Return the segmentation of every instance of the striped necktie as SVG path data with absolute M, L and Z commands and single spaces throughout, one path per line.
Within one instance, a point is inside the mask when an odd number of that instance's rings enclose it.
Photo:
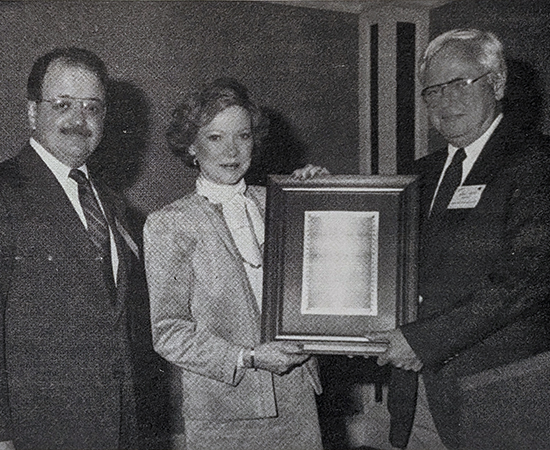
M 106 274 L 110 274 L 110 278 L 113 278 L 111 261 L 110 240 L 110 236 L 108 223 L 94 194 L 90 181 L 83 172 L 77 169 L 72 169 L 69 174 L 69 177 L 76 181 L 78 185 L 78 191 L 80 203 L 87 223 L 87 229 L 89 237 L 96 247 L 100 258 L 103 262 L 103 266 Z

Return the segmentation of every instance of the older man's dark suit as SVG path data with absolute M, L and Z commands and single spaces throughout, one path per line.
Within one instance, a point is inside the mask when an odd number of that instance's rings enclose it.
M 134 362 L 146 360 L 142 352 L 147 351 L 149 330 L 137 303 L 146 293 L 144 284 L 139 287 L 139 262 L 125 233 L 129 229 L 124 222 L 124 204 L 99 184 L 95 183 L 111 227 L 114 231 L 119 261 L 116 289 L 105 281 L 91 241 L 81 221 L 56 178 L 30 146 L 26 146 L 18 156 L 1 164 L 0 217 L 0 250 L 2 254 L 1 300 L 2 350 L 1 356 L 2 370 L 0 397 L 0 441 L 13 439 L 16 449 L 101 449 L 136 448 L 136 414 Z
M 430 205 L 447 155 L 446 150 L 434 153 L 418 161 L 418 172 L 421 176 L 422 213 L 423 217 L 419 288 L 423 301 L 420 307 L 418 320 L 402 328 L 404 336 L 424 364 L 423 372 L 431 411 L 443 442 L 450 448 L 458 448 L 461 404 L 459 382 L 462 377 L 507 364 L 550 349 L 550 310 L 548 302 L 550 283 L 550 162 L 548 152 L 540 136 L 521 133 L 504 118 L 485 146 L 463 185 L 487 185 L 476 207 L 467 209 L 447 209 L 439 223 L 433 224 L 427 219 Z

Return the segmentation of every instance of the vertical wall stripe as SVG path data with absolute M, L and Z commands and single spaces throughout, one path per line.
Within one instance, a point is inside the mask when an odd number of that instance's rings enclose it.
M 412 167 L 415 157 L 415 44 L 416 26 L 414 23 L 402 22 L 397 22 L 396 35 L 396 45 L 397 49 L 396 56 L 396 133 L 397 167 L 397 174 L 407 174 L 412 172 Z
M 378 90 L 379 86 L 378 79 L 378 73 L 379 69 L 378 60 L 378 24 L 373 24 L 370 28 L 370 98 L 371 128 L 371 174 L 375 175 L 379 173 L 379 103 Z

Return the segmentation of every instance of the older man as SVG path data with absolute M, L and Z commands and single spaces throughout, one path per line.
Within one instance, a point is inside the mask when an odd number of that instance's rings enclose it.
M 540 136 L 522 133 L 502 113 L 500 104 L 504 94 L 507 73 L 501 44 L 492 33 L 469 29 L 449 31 L 430 42 L 421 62 L 419 73 L 424 88 L 422 93 L 431 123 L 448 142 L 447 147 L 418 161 L 418 172 L 421 176 L 422 223 L 419 286 L 421 301 L 418 320 L 393 332 L 376 335 L 389 340 L 389 349 L 379 360 L 379 364 L 392 363 L 395 367 L 389 403 L 392 420 L 392 441 L 395 447 L 405 447 L 414 414 L 416 371 L 421 371 L 418 402 L 422 404 L 425 386 L 430 412 L 418 410 L 413 435 L 422 435 L 433 417 L 438 433 L 425 432 L 419 447 L 432 450 L 442 448 L 504 448 L 501 436 L 485 436 L 480 447 L 469 447 L 461 437 L 485 433 L 470 422 L 464 423 L 464 379 L 524 359 L 550 349 L 550 311 L 548 299 L 550 290 L 550 161 Z M 482 405 L 468 404 L 468 408 L 481 408 L 476 412 L 482 415 L 487 401 L 502 405 L 502 415 L 506 414 L 506 392 L 496 387 Z
M 28 78 L 28 116 L 33 136 L 18 156 L 0 165 L 0 247 L 2 262 L 0 285 L 2 340 L 0 364 L 0 449 L 138 449 L 134 369 L 141 351 L 148 348 L 147 310 L 138 311 L 138 295 L 146 293 L 145 285 L 138 286 L 141 272 L 137 246 L 127 230 L 124 204 L 96 180 L 91 178 L 85 163 L 102 138 L 107 76 L 104 64 L 95 54 L 83 49 L 55 49 L 36 61 Z

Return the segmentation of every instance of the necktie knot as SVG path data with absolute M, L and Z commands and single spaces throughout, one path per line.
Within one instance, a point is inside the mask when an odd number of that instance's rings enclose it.
M 89 181 L 85 174 L 81 170 L 77 169 L 72 169 L 69 173 L 69 177 L 77 182 L 79 186 L 87 186 L 89 182 Z
M 453 156 L 453 158 L 451 164 L 457 165 L 455 164 L 460 164 L 465 160 L 467 156 L 464 148 L 459 148 L 455 153 Z

